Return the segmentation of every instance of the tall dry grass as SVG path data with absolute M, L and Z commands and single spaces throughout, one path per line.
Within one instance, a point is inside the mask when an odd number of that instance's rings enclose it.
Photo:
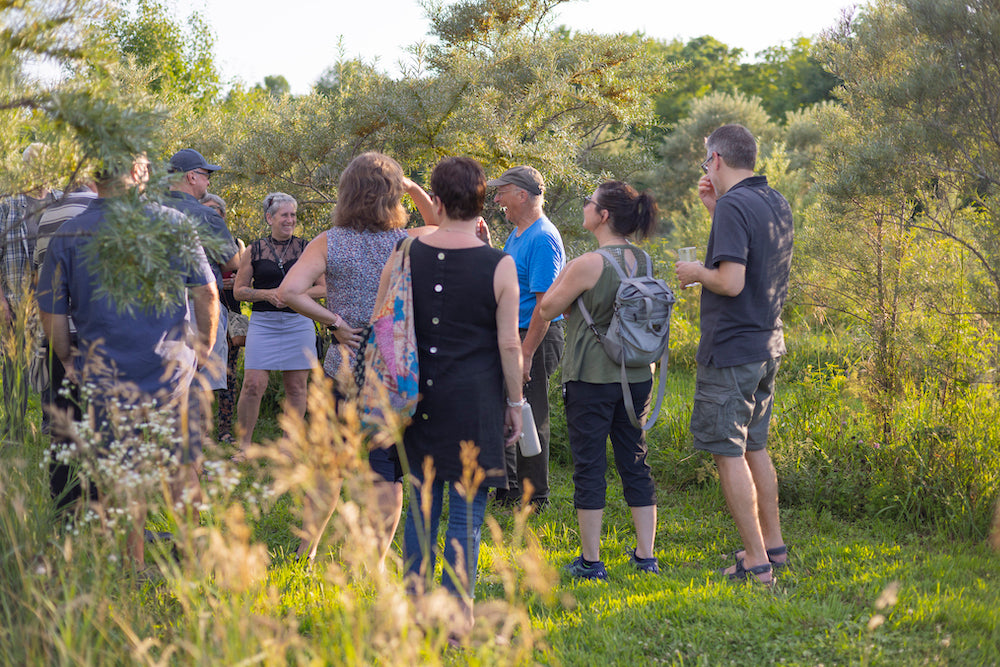
M 161 456 L 174 437 L 147 404 L 117 416 L 139 440 L 121 443 L 113 467 L 84 442 L 86 428 L 65 452 L 104 488 L 104 504 L 82 506 L 69 519 L 55 516 L 44 482 L 45 442 L 41 435 L 27 439 L 16 457 L 6 452 L 0 470 L 0 493 L 6 500 L 0 512 L 0 660 L 5 664 L 325 664 L 440 664 L 469 660 L 490 664 L 528 664 L 541 640 L 541 631 L 532 625 L 526 601 L 550 595 L 555 577 L 526 522 L 527 508 L 516 515 L 513 530 L 505 536 L 492 518 L 486 520 L 492 540 L 491 576 L 503 582 L 503 596 L 475 605 L 475 624 L 459 655 L 449 648 L 448 633 L 464 612 L 463 602 L 434 587 L 415 595 L 402 580 L 404 565 L 393 551 L 385 570 L 376 567 L 385 537 L 375 487 L 366 461 L 367 443 L 354 405 L 336 406 L 329 381 L 317 370 L 310 385 L 307 416 L 282 415 L 283 438 L 250 449 L 250 463 L 238 467 L 218 452 L 210 452 L 201 479 L 202 495 L 195 507 L 172 494 L 170 483 L 177 461 Z M 285 550 L 255 540 L 254 522 L 267 515 L 284 493 L 293 497 L 297 534 L 311 539 L 317 555 L 313 562 L 286 557 Z M 129 515 L 128 503 L 144 503 L 158 512 L 159 522 L 172 530 L 178 558 L 166 542 L 148 545 L 145 570 L 126 567 L 122 517 Z M 390 416 L 383 432 L 398 438 L 403 425 Z M 302 514 L 301 508 L 336 508 L 323 527 L 324 511 Z M 482 471 L 467 470 L 470 487 Z

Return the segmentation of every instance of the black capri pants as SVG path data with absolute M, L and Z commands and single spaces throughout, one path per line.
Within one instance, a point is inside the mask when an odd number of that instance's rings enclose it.
M 610 435 L 617 469 L 622 480 L 625 501 L 629 507 L 644 507 L 656 504 L 655 490 L 650 467 L 647 462 L 647 450 L 644 431 L 632 425 L 626 412 L 621 383 L 600 384 L 572 381 L 564 384 L 564 400 L 570 448 L 574 463 L 574 505 L 576 509 L 591 510 L 604 509 L 606 500 L 607 440 Z M 652 380 L 630 384 L 634 406 L 641 406 L 640 421 L 648 412 Z

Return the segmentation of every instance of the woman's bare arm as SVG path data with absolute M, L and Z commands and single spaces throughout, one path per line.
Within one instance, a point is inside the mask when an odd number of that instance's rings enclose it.
M 519 291 L 515 264 L 512 257 L 506 255 L 498 264 L 494 274 L 494 290 L 497 303 L 496 317 L 497 325 L 497 342 L 500 353 L 508 404 L 505 410 L 505 445 L 510 447 L 520 438 L 522 430 L 522 411 L 520 406 L 512 406 L 508 403 L 518 403 L 523 399 L 521 342 L 518 327 Z
M 539 305 L 539 314 L 546 320 L 550 321 L 567 311 L 582 293 L 594 287 L 599 279 L 603 268 L 603 258 L 596 253 L 586 253 L 568 263 L 558 276 L 542 298 Z

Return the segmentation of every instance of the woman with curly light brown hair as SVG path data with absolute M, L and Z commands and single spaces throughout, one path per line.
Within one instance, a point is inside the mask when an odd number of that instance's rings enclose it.
M 297 264 L 284 281 L 279 292 L 281 299 L 295 310 L 329 328 L 338 344 L 330 346 L 323 364 L 326 374 L 334 379 L 336 396 L 341 399 L 354 393 L 353 378 L 350 373 L 355 351 L 361 342 L 362 328 L 370 322 L 382 269 L 396 245 L 409 234 L 415 236 L 434 229 L 425 227 L 404 229 L 408 216 L 400 198 L 409 193 L 427 223 L 433 221 L 434 213 L 430 198 L 419 185 L 406 178 L 400 165 L 388 155 L 369 151 L 354 158 L 340 176 L 337 204 L 332 215 L 332 227 L 315 238 L 306 248 Z M 372 448 L 368 460 L 376 475 L 381 507 L 385 517 L 383 562 L 398 523 L 402 506 L 402 473 L 395 448 Z M 321 276 L 326 276 L 326 307 L 309 298 L 308 289 Z M 319 534 L 303 537 L 298 553 L 314 556 Z M 305 529 L 306 534 L 322 529 L 323 521 Z

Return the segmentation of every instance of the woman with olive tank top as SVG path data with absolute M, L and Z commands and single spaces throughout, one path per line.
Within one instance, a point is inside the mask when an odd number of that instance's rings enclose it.
M 540 303 L 540 316 L 550 320 L 568 310 L 562 372 L 570 449 L 574 463 L 574 499 L 580 530 L 581 554 L 565 568 L 573 577 L 606 580 L 607 571 L 600 557 L 600 537 L 606 491 L 606 442 L 610 437 L 627 504 L 631 510 L 637 538 L 636 547 L 630 551 L 630 564 L 640 572 L 660 572 L 653 551 L 656 522 L 656 499 L 643 430 L 633 425 L 625 409 L 620 366 L 611 359 L 587 324 L 575 302 L 581 297 L 599 330 L 606 330 L 611 320 L 620 279 L 616 270 L 599 253 L 587 252 L 566 265 Z M 645 238 L 655 229 L 656 206 L 651 197 L 620 181 L 605 182 L 583 204 L 583 227 L 594 235 L 601 249 L 609 250 L 628 275 L 638 262 L 638 275 L 645 274 L 645 254 L 629 242 L 633 238 Z M 634 406 L 643 408 L 640 419 L 644 418 L 652 386 L 652 373 L 649 367 L 627 369 L 627 377 Z

